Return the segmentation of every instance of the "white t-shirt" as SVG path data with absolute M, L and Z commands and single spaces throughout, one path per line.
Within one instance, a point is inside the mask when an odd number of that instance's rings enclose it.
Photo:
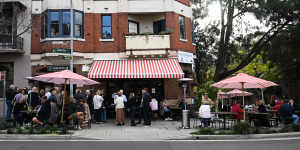
M 93 97 L 94 109 L 100 109 L 102 106 L 103 101 L 104 101 L 103 97 L 99 95 L 96 95 Z
M 199 109 L 199 114 L 200 118 L 211 118 L 211 116 L 210 105 L 204 104 L 205 105 L 201 105 Z
M 49 98 L 51 95 L 51 94 L 52 93 L 48 92 L 44 95 L 47 97 L 48 100 Z

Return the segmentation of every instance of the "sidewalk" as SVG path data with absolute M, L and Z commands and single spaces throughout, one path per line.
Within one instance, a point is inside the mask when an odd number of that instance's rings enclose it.
M 151 127 L 145 127 L 142 125 L 138 125 L 134 127 L 129 126 L 128 122 L 125 126 L 117 126 L 115 125 L 113 120 L 111 120 L 104 124 L 93 124 L 91 129 L 86 129 L 74 132 L 73 136 L 84 138 L 88 138 L 104 140 L 164 140 L 187 139 L 191 138 L 191 137 L 190 133 L 197 130 L 198 129 L 180 129 L 181 122 L 173 121 L 153 121 Z

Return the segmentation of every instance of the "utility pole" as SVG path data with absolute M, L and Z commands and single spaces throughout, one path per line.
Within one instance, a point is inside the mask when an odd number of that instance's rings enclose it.
M 70 53 L 71 57 L 70 62 L 70 69 L 73 73 L 74 72 L 73 67 L 73 44 L 74 40 L 73 42 L 74 32 L 74 18 L 73 18 L 74 16 L 72 2 L 72 0 L 70 0 L 70 29 L 71 27 L 70 34 Z M 73 84 L 70 84 L 70 97 L 73 98 Z

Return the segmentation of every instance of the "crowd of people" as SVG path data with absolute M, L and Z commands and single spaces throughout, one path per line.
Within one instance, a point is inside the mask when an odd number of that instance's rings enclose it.
M 41 126 L 57 124 L 71 124 L 78 129 L 82 129 L 83 124 L 87 124 L 90 128 L 92 122 L 99 124 L 104 124 L 107 120 L 107 105 L 104 94 L 104 90 L 96 90 L 94 94 L 89 90 L 86 90 L 84 94 L 80 89 L 76 89 L 74 97 L 69 99 L 69 102 L 63 105 L 64 93 L 59 87 L 40 89 L 36 87 L 20 89 L 11 84 L 10 87 L 6 92 L 6 104 L 7 106 L 6 121 L 13 121 L 19 125 L 30 124 L 34 124 L 38 126 Z M 130 92 L 128 100 L 122 89 L 116 92 L 112 95 L 113 103 L 109 106 L 113 106 L 115 110 L 115 121 L 117 126 L 121 126 L 125 125 L 125 113 L 129 111 L 130 123 L 131 126 L 135 126 L 143 122 L 144 126 L 151 126 L 151 121 L 155 115 L 159 110 L 159 104 L 155 97 L 149 94 L 147 88 L 141 90 L 142 96 L 140 97 L 136 97 L 134 92 Z M 162 101 L 166 119 L 170 120 L 170 111 L 166 103 Z
M 223 105 L 215 106 L 222 112 L 231 112 L 234 114 L 234 118 L 239 121 L 243 119 L 244 119 L 244 114 L 243 116 L 244 111 L 249 112 L 258 112 L 256 113 L 252 113 L 252 114 L 256 114 L 254 118 L 251 118 L 251 115 L 249 117 L 250 120 L 254 120 L 254 124 L 255 126 L 259 126 L 270 127 L 270 124 L 268 120 L 269 115 L 263 115 L 266 114 L 270 114 L 272 117 L 274 112 L 276 117 L 280 122 L 284 124 L 288 124 L 292 123 L 297 124 L 299 123 L 300 104 L 295 102 L 293 99 L 280 99 L 275 96 L 272 96 L 271 99 L 270 104 L 266 105 L 264 101 L 262 100 L 258 100 L 255 104 L 251 105 L 245 105 L 244 109 L 243 107 L 238 100 L 234 101 L 232 105 L 231 106 L 227 104 Z M 201 120 L 201 121 L 204 125 L 204 127 L 208 127 L 208 122 L 212 119 L 212 115 L 211 110 L 214 105 L 214 102 L 209 98 L 207 93 L 205 93 L 202 98 L 202 103 L 199 109 L 199 116 Z

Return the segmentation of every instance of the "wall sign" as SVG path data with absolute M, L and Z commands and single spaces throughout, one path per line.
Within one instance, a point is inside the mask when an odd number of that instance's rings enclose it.
M 70 54 L 71 52 L 71 50 L 69 49 L 55 48 L 53 48 L 52 51 L 52 53 L 63 53 Z
M 184 63 L 193 64 L 194 62 L 194 57 L 193 53 L 186 52 L 180 51 L 178 51 L 178 59 L 179 63 Z

